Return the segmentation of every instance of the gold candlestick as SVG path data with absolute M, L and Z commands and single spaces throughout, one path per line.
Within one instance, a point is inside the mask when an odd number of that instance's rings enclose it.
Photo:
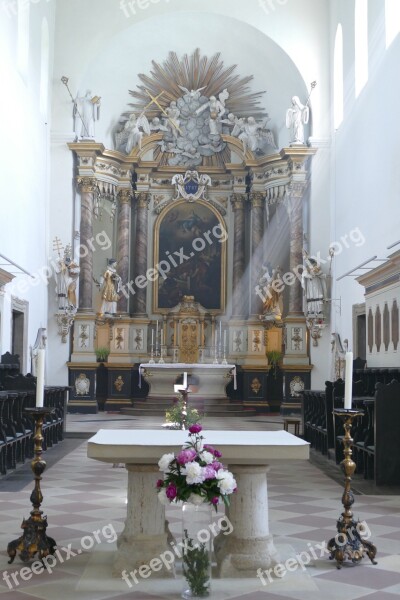
M 366 553 L 373 564 L 378 564 L 374 559 L 378 549 L 370 542 L 362 538 L 363 528 L 362 523 L 354 521 L 353 514 L 351 508 L 354 502 L 354 498 L 351 488 L 351 478 L 355 471 L 356 465 L 352 458 L 352 452 L 351 448 L 353 441 L 351 435 L 351 431 L 353 419 L 364 415 L 363 411 L 348 409 L 334 409 L 333 414 L 341 418 L 344 422 L 345 435 L 343 439 L 344 451 L 344 459 L 341 463 L 345 476 L 344 493 L 343 491 L 342 502 L 344 509 L 337 522 L 337 535 L 329 541 L 327 547 L 330 552 L 330 559 L 335 559 L 337 562 L 337 568 L 340 569 L 346 557 L 354 563 L 359 563 Z
M 56 543 L 54 539 L 46 535 L 47 522 L 47 518 L 40 509 L 43 498 L 40 485 L 41 477 L 46 467 L 46 463 L 42 458 L 43 446 L 43 425 L 44 417 L 53 413 L 55 409 L 38 407 L 24 409 L 25 411 L 33 417 L 35 421 L 34 444 L 34 457 L 31 463 L 31 467 L 34 475 L 35 485 L 30 497 L 33 508 L 28 519 L 23 521 L 21 527 L 24 533 L 19 538 L 10 542 L 7 547 L 7 552 L 10 557 L 9 564 L 13 562 L 17 553 L 20 553 L 20 557 L 23 562 L 27 562 L 33 559 L 37 552 L 40 560 L 49 554 L 54 554 Z

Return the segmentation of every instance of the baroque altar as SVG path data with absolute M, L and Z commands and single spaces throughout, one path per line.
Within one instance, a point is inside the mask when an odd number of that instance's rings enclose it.
M 301 276 L 294 275 L 303 261 L 303 206 L 307 201 L 311 161 L 317 149 L 298 142 L 278 150 L 274 127 L 261 100 L 263 92 L 252 94 L 248 85 L 251 77 L 233 79 L 218 55 L 205 63 L 203 76 L 195 82 L 176 73 L 176 81 L 160 80 L 157 74 L 141 79 L 144 85 L 131 92 L 133 101 L 115 131 L 115 149 L 108 149 L 94 140 L 84 140 L 68 144 L 77 161 L 76 193 L 81 203 L 79 249 L 84 248 L 79 261 L 79 301 L 73 327 L 73 349 L 69 367 L 79 375 L 96 362 L 96 348 L 108 349 L 107 369 L 123 370 L 151 359 L 168 363 L 211 364 L 224 361 L 241 367 L 253 384 L 258 372 L 268 372 L 267 351 L 283 352 L 283 368 L 287 375 L 286 389 L 291 393 L 294 377 L 305 385 L 311 369 L 309 357 L 309 333 L 304 312 Z M 271 303 L 264 273 L 273 271 L 292 276 L 290 286 L 281 281 L 279 312 Z M 110 297 L 104 298 L 104 276 L 111 274 L 115 287 Z M 181 60 L 172 54 L 163 65 L 172 73 Z M 198 51 L 186 58 L 195 73 L 201 59 Z M 279 238 L 278 246 L 271 248 L 269 239 Z M 85 399 L 76 397 L 71 401 L 77 405 Z M 274 253 L 279 252 L 279 267 L 275 262 Z M 263 390 L 258 399 L 266 402 Z M 97 242 L 108 239 L 107 247 Z M 109 389 L 116 387 L 111 379 Z

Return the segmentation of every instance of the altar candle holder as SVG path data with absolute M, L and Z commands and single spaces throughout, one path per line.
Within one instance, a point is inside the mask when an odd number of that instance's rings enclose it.
M 218 355 L 217 346 L 215 343 L 214 347 L 214 351 L 213 354 L 214 352 L 214 357 L 213 364 L 219 364 L 218 359 Z
M 344 510 L 337 521 L 337 535 L 329 541 L 327 547 L 330 554 L 329 558 L 336 560 L 338 570 L 342 567 L 343 563 L 347 557 L 353 563 L 358 564 L 366 554 L 374 565 L 378 563 L 374 560 L 378 549 L 375 545 L 361 537 L 363 528 L 362 523 L 354 521 L 353 514 L 351 508 L 354 502 L 354 496 L 351 490 L 351 478 L 355 471 L 356 465 L 352 458 L 352 452 L 351 448 L 353 441 L 351 435 L 351 431 L 353 420 L 364 415 L 363 411 L 348 409 L 334 409 L 333 414 L 339 417 L 343 420 L 344 424 L 345 435 L 343 439 L 344 453 L 344 460 L 340 463 L 345 476 L 344 491 L 342 497 L 342 502 Z
M 221 362 L 222 365 L 227 365 L 228 363 L 226 357 L 226 347 L 224 344 L 223 353 L 223 358 Z
M 163 345 L 161 345 L 160 350 L 160 359 L 158 360 L 158 364 L 163 364 L 166 362 L 164 361 L 165 351 L 166 347 Z
M 154 355 L 154 344 L 152 343 L 150 347 L 151 347 L 151 356 L 149 362 L 149 364 L 155 364 Z
M 27 520 L 23 519 L 22 525 L 23 533 L 19 538 L 10 542 L 7 547 L 7 552 L 10 558 L 8 562 L 10 565 L 14 560 L 18 552 L 23 562 L 31 561 L 37 552 L 39 559 L 42 559 L 48 555 L 55 553 L 56 544 L 55 540 L 46 534 L 47 524 L 47 516 L 43 516 L 43 511 L 39 509 L 43 500 L 40 483 L 44 471 L 46 467 L 46 462 L 42 459 L 43 445 L 43 423 L 45 417 L 55 412 L 54 408 L 33 407 L 31 408 L 26 408 L 25 412 L 32 416 L 35 422 L 34 429 L 34 457 L 31 463 L 31 466 L 35 482 L 35 486 L 31 494 L 30 499 L 33 506 L 30 516 Z

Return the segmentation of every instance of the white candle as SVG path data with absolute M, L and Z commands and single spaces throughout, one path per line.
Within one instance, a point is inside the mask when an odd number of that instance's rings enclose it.
M 152 328 L 152 333 L 151 344 L 152 348 L 154 345 L 154 331 Z
M 224 334 L 224 350 L 226 350 L 226 344 L 227 332 L 225 329 Z
M 184 389 L 187 389 L 187 372 L 184 372 L 183 385 Z
M 158 341 L 158 334 L 159 322 L 157 319 L 156 326 L 156 345 Z
M 36 388 L 36 407 L 43 407 L 44 403 L 44 384 L 45 362 L 45 349 L 40 348 L 38 350 L 36 366 L 37 377 Z
M 163 346 L 163 332 L 162 328 L 160 333 L 161 339 L 161 346 Z
M 344 409 L 352 409 L 352 390 L 353 368 L 353 352 L 346 352 L 345 378 L 345 392 Z
M 220 320 L 219 325 L 219 342 L 221 345 L 222 339 L 222 324 Z

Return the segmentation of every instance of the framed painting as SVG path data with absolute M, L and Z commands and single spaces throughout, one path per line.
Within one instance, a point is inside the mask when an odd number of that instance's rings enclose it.
M 203 201 L 189 202 L 185 200 L 178 200 L 162 212 L 155 225 L 154 238 L 154 268 L 160 273 L 154 284 L 154 307 L 156 311 L 164 311 L 177 305 L 185 295 L 191 296 L 207 310 L 218 313 L 225 309 L 225 271 L 227 234 L 224 222 L 214 207 Z

